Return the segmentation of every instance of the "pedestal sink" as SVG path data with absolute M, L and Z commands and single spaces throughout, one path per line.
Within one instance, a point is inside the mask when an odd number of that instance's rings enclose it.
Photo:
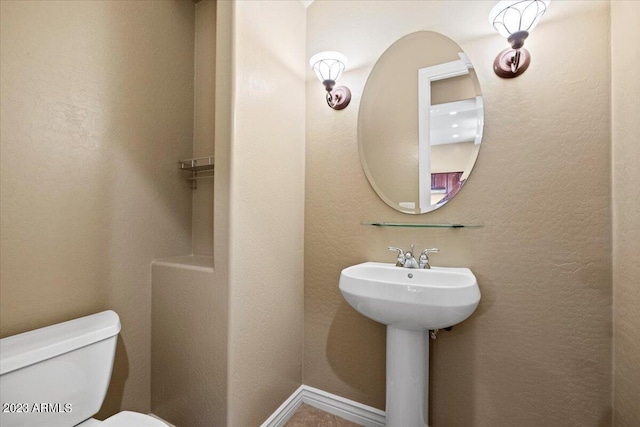
M 452 326 L 468 318 L 476 308 L 480 300 L 480 293 L 476 278 L 468 268 L 433 267 L 429 269 L 413 269 L 398 267 L 389 263 L 366 262 L 346 268 L 341 273 L 339 284 L 340 291 L 348 303 L 361 314 L 387 326 L 386 373 L 386 418 L 388 427 L 428 427 L 428 386 L 429 340 L 428 331 Z

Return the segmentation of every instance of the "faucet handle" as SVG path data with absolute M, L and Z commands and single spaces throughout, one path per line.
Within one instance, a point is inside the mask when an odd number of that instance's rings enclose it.
M 405 255 L 403 250 L 399 248 L 389 246 L 388 249 L 389 250 L 397 251 L 397 259 L 396 266 L 399 267 L 403 267 L 406 259 L 405 260 Z
M 439 248 L 428 248 L 423 251 L 419 258 L 419 268 L 421 268 L 430 269 L 431 267 L 429 263 L 429 259 L 428 254 L 431 253 L 435 253 L 439 252 Z

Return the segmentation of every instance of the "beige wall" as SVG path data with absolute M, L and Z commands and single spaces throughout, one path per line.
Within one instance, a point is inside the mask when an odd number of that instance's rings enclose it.
M 216 0 L 203 0 L 196 5 L 195 20 L 195 61 L 194 124 L 193 157 L 205 157 L 214 155 L 215 113 L 215 103 L 216 15 Z M 193 191 L 192 244 L 192 252 L 197 255 L 211 256 L 213 249 L 213 179 L 206 178 L 197 181 L 198 188 Z
M 614 419 L 617 426 L 636 426 L 640 418 L 640 267 L 638 262 L 640 251 L 640 172 L 638 165 L 640 157 L 640 124 L 637 119 L 638 99 L 640 92 L 640 83 L 635 72 L 629 72 L 640 67 L 640 52 L 637 47 L 637 41 L 640 37 L 640 1 L 616 1 L 612 2 L 611 20 L 612 104 L 613 182 L 613 243 L 614 317 Z
M 611 347 L 612 343 L 609 124 L 609 2 L 552 2 L 548 14 L 526 43 L 534 58 L 528 72 L 514 80 L 502 80 L 492 72 L 493 57 L 508 44 L 488 27 L 486 17 L 495 2 L 407 1 L 315 1 L 307 11 L 307 57 L 321 50 L 339 50 L 349 58 L 350 66 L 338 83 L 351 87 L 353 97 L 349 108 L 336 112 L 326 107 L 322 87 L 309 70 L 307 77 L 305 248 L 305 336 L 304 383 L 384 409 L 385 327 L 358 315 L 342 298 L 337 287 L 341 268 L 364 261 L 394 261 L 386 246 L 440 247 L 441 252 L 432 258 L 434 265 L 471 267 L 478 279 L 483 298 L 474 315 L 432 344 L 431 426 L 560 425 L 598 426 L 611 424 Z M 358 107 L 365 81 L 377 58 L 397 39 L 417 30 L 439 31 L 456 41 L 474 62 L 485 100 L 485 134 L 476 166 L 462 192 L 443 208 L 418 218 L 425 222 L 483 223 L 484 228 L 452 230 L 382 229 L 360 225 L 361 220 L 408 221 L 417 218 L 396 212 L 378 198 L 365 179 L 358 156 L 357 137 Z
M 155 258 L 190 251 L 191 190 L 176 167 L 176 160 L 190 156 L 193 124 L 193 5 L 189 2 L 55 2 L 1 1 L 1 205 L 0 316 L 2 337 L 106 309 L 114 309 L 120 316 L 123 326 L 118 345 L 112 383 L 101 417 L 125 408 L 145 412 L 150 410 L 150 351 L 151 291 L 150 262 Z
M 215 381 L 212 385 L 215 394 L 214 409 L 214 426 L 227 426 L 229 407 L 228 403 L 229 387 L 229 372 L 228 368 L 229 346 L 229 260 L 231 211 L 230 207 L 231 181 L 231 144 L 233 132 L 233 88 L 233 3 L 228 1 L 219 1 L 216 6 L 216 49 L 215 112 L 216 121 L 215 132 L 215 154 L 216 164 L 214 186 L 214 279 L 210 290 L 211 297 L 218 301 L 219 311 L 214 315 L 215 324 L 213 340 L 218 355 L 212 367 Z
M 228 350 L 229 370 L 228 387 L 229 409 L 227 425 L 241 427 L 259 425 L 302 383 L 303 286 L 304 132 L 305 69 L 305 9 L 299 1 L 233 1 L 233 94 L 230 197 L 229 344 Z M 216 223 L 216 240 L 219 229 Z
M 224 401 L 218 394 L 224 383 L 224 377 L 217 377 L 214 366 L 224 359 L 226 351 L 215 342 L 215 336 L 226 334 L 225 323 L 220 321 L 220 313 L 225 313 L 226 300 L 214 297 L 213 270 L 210 257 L 175 257 L 155 262 L 152 267 L 153 292 L 152 297 L 152 327 L 151 404 L 153 413 L 177 426 L 202 427 L 224 425 Z
M 202 0 L 195 6 L 194 123 L 193 157 L 217 156 L 216 180 L 207 179 L 199 180 L 196 189 L 190 191 L 193 197 L 192 236 L 192 256 L 179 256 L 155 261 L 152 270 L 151 412 L 177 426 L 202 427 L 225 425 L 227 410 L 226 372 L 227 366 L 227 305 L 228 223 L 228 164 L 229 126 L 215 127 L 216 110 L 220 109 L 219 115 L 228 122 L 230 63 L 229 42 L 230 20 L 228 3 L 221 2 L 221 13 L 217 14 L 215 0 Z M 215 221 L 221 231 L 215 241 L 216 246 L 215 259 L 211 256 L 213 252 L 214 197 L 218 208 Z M 220 63 L 219 73 L 215 70 L 218 59 Z M 219 146 L 214 144 L 215 138 L 222 142 Z M 222 89 L 216 93 L 216 82 Z

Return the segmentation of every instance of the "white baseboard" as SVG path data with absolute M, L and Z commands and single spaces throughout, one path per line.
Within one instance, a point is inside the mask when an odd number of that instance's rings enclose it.
M 260 427 L 282 427 L 296 411 L 300 404 L 305 403 L 316 408 L 366 427 L 386 427 L 386 420 L 384 411 L 314 388 L 302 384 Z

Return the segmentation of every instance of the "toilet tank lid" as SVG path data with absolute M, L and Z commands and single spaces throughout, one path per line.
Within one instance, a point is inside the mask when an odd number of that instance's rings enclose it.
M 0 339 L 0 375 L 43 361 L 74 350 L 117 335 L 121 328 L 119 317 L 114 311 L 108 310 L 99 313 L 45 327 L 20 334 Z

